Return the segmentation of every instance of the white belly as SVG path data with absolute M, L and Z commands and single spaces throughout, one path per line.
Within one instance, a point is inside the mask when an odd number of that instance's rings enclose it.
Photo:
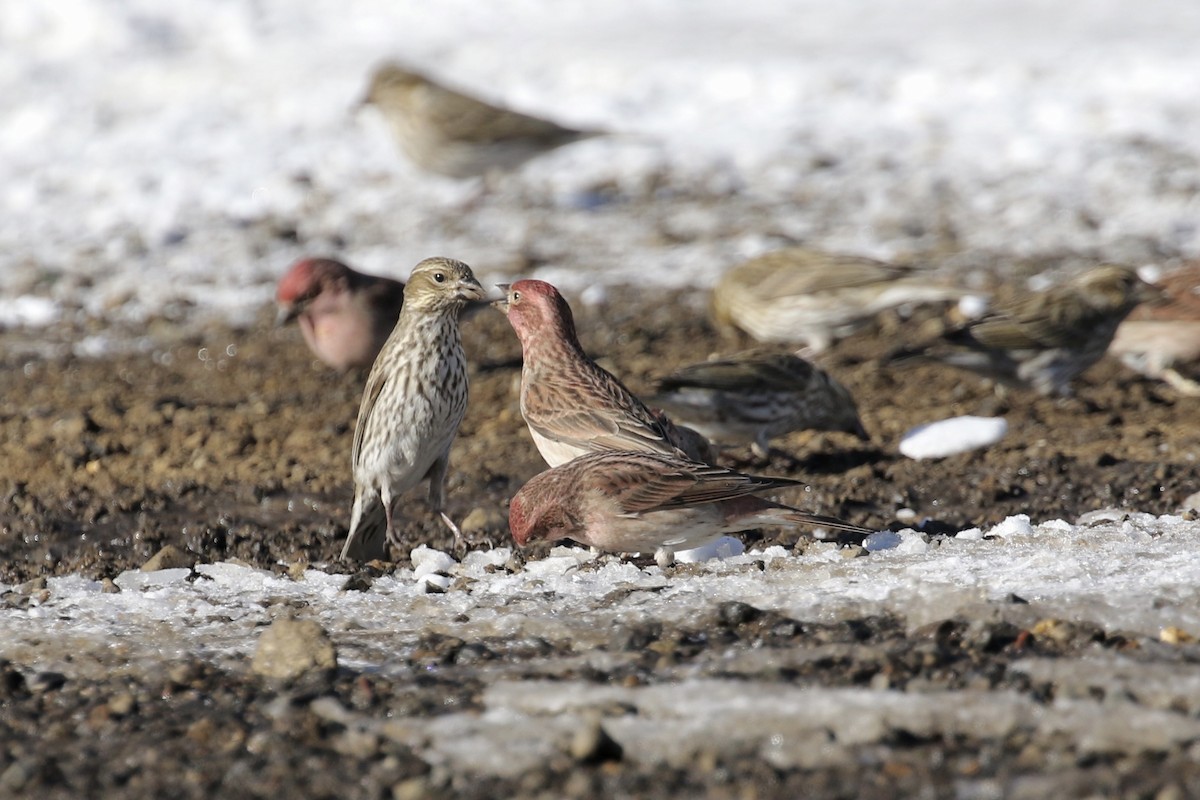
M 555 467 L 568 462 L 590 451 L 583 448 L 554 441 L 545 437 L 530 429 L 530 433 L 539 452 L 550 467 Z

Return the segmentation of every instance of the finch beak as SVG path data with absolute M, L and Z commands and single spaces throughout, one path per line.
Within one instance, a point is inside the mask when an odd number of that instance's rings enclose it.
M 275 327 L 282 327 L 294 321 L 304 310 L 303 304 L 297 303 L 292 304 L 281 305 L 278 309 L 275 321 Z
M 475 280 L 469 279 L 459 281 L 457 288 L 457 293 L 460 298 L 470 301 L 478 301 L 482 300 L 486 297 L 486 293 L 482 286 Z
M 1137 288 L 1136 297 L 1139 303 L 1144 303 L 1153 306 L 1160 306 L 1168 303 L 1170 299 L 1168 295 L 1163 288 L 1155 284 L 1144 282 Z
M 505 294 L 502 298 L 492 301 L 490 305 L 495 308 L 507 314 L 509 304 L 508 295 L 511 284 L 497 284 L 496 287 Z

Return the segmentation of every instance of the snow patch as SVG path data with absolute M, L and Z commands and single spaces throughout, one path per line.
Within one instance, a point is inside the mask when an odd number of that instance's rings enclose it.
M 898 448 L 902 454 L 913 459 L 941 458 L 986 447 L 998 442 L 1006 435 L 1008 427 L 1006 420 L 999 418 L 968 416 L 956 417 L 914 427 L 905 433 Z

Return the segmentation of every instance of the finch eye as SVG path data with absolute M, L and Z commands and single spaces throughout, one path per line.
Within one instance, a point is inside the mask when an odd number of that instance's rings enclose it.
M 438 283 L 442 283 L 445 281 L 445 277 L 444 273 L 438 272 L 434 274 L 434 280 Z
M 512 301 L 518 301 L 521 299 L 521 295 L 519 291 L 514 291 L 512 294 Z

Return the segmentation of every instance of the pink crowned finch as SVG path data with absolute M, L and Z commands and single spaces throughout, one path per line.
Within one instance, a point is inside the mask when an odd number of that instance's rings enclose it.
M 371 365 L 396 324 L 404 298 L 404 283 L 389 278 L 362 274 L 336 260 L 324 258 L 298 260 L 279 281 L 276 292 L 280 324 L 296 320 L 303 336 L 310 349 L 322 362 L 339 371 Z
M 1157 300 L 1161 295 L 1155 287 L 1141 280 L 1132 268 L 1104 265 L 1083 272 L 1066 283 L 1016 298 L 1008 305 L 942 335 L 939 340 L 920 349 L 898 351 L 889 357 L 894 363 L 912 359 L 932 359 L 994 378 L 1002 383 L 1030 387 L 1045 395 L 1069 395 L 1071 381 L 1103 356 L 1121 322 L 1140 302 Z
M 750 443 L 756 454 L 766 458 L 770 439 L 797 430 L 847 431 L 864 440 L 868 439 L 849 391 L 826 372 L 800 357 L 790 354 L 750 352 L 684 367 L 658 382 L 659 394 L 651 399 L 652 403 L 663 408 L 677 419 L 714 441 L 735 444 Z
M 468 380 L 458 325 L 460 313 L 467 302 L 484 298 L 484 291 L 466 264 L 446 258 L 430 258 L 418 263 L 409 277 L 400 318 L 369 373 L 357 420 L 352 451 L 355 490 L 348 536 L 341 557 L 367 559 L 385 556 L 388 542 L 396 542 L 393 501 L 420 482 L 428 478 L 430 511 L 438 514 L 459 540 L 459 530 L 442 509 L 450 449 L 467 406 Z
M 528 160 L 558 147 L 601 134 L 597 131 L 578 130 L 561 126 L 553 122 L 496 106 L 443 85 L 426 76 L 396 64 L 385 64 L 374 71 L 364 104 L 375 105 L 389 125 L 398 143 L 413 162 L 425 170 L 455 178 L 483 176 L 490 172 L 512 170 Z
M 1149 377 L 1164 380 L 1182 394 L 1200 396 L 1200 382 L 1182 372 L 1181 368 L 1200 365 L 1200 262 L 1193 262 L 1164 276 L 1154 284 L 1164 292 L 1164 302 L 1158 305 L 1147 304 L 1135 309 L 1119 327 L 1109 349 L 1128 366 Z
M 523 280 L 501 288 L 508 296 L 495 304 L 504 311 L 522 343 L 523 357 L 520 408 L 537 448 L 548 465 L 555 467 L 585 453 L 612 450 L 681 454 L 700 461 L 707 454 L 695 446 L 694 438 L 681 432 L 663 415 L 656 415 L 635 397 L 618 379 L 588 358 L 578 340 L 571 310 L 555 287 L 538 280 Z M 688 453 L 680 450 L 692 444 Z
M 918 269 L 894 265 L 859 256 L 834 254 L 797 247 L 771 252 L 736 265 L 721 277 L 711 295 L 711 312 L 716 325 L 725 330 L 739 328 L 759 342 L 801 343 L 814 352 L 822 352 L 836 340 L 867 326 L 879 313 L 899 306 L 955 300 L 969 293 L 965 290 L 936 283 Z
M 817 515 L 752 496 L 760 492 L 794 485 L 798 482 L 782 478 L 752 476 L 723 468 L 695 463 L 677 456 L 646 452 L 601 452 L 585 455 L 533 477 L 514 495 L 509 508 L 509 528 L 519 547 L 533 542 L 569 539 L 604 551 L 666 554 L 707 544 L 727 534 L 768 526 L 814 525 L 866 535 L 872 531 L 829 517 Z

